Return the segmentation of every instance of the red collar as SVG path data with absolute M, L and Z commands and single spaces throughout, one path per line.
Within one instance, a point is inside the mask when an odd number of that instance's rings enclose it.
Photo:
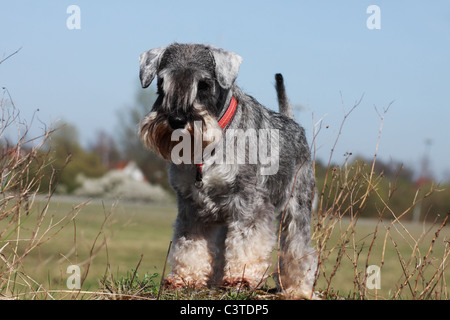
M 226 129 L 233 117 L 236 111 L 237 107 L 237 100 L 232 95 L 231 99 L 230 104 L 224 115 L 220 118 L 219 122 L 218 122 L 220 127 L 223 129 Z
M 235 114 L 237 107 L 237 102 L 236 98 L 232 96 L 231 99 L 230 104 L 225 113 L 219 120 L 218 122 L 220 127 L 225 131 L 233 118 Z M 199 188 L 203 185 L 202 180 L 202 169 L 203 163 L 199 163 L 201 164 L 197 164 L 196 180 L 195 183 L 196 187 Z

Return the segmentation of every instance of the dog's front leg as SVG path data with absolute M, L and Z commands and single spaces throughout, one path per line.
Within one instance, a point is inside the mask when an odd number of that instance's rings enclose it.
M 213 240 L 215 236 L 215 227 L 206 225 L 196 219 L 192 219 L 194 215 L 190 207 L 182 207 L 179 212 L 174 227 L 174 234 L 169 259 L 172 269 L 171 273 L 167 277 L 165 281 L 166 285 L 170 288 L 189 287 L 201 288 L 206 286 L 208 281 L 211 277 L 213 270 L 213 254 L 210 250 L 210 244 Z

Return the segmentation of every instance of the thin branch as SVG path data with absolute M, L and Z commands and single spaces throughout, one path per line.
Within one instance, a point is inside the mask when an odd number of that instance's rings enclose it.
M 21 47 L 14 52 L 9 55 L 1 60 L 0 59 L 0 64 L 2 63 L 16 54 L 23 48 Z

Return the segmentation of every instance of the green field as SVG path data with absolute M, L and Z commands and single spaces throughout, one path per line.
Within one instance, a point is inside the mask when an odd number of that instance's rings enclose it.
M 17 266 L 15 273 L 11 272 L 2 275 L 1 295 L 28 298 L 35 292 L 48 291 L 54 298 L 58 298 L 57 291 L 66 292 L 66 281 L 69 276 L 66 272 L 68 265 L 80 265 L 83 282 L 81 291 L 99 291 L 101 278 L 118 279 L 131 273 L 138 266 L 138 277 L 146 274 L 162 273 L 172 232 L 171 227 L 176 216 L 176 205 L 159 205 L 120 203 L 116 204 L 92 201 L 81 208 L 75 218 L 68 222 L 55 236 L 56 226 L 41 240 L 50 239 L 30 251 Z M 403 280 L 399 280 L 406 271 L 402 270 L 413 251 L 417 253 L 408 269 L 414 268 L 427 253 L 436 231 L 440 225 L 436 225 L 424 236 L 424 231 L 431 226 L 419 224 L 402 224 L 407 228 L 407 232 L 397 225 L 391 229 L 386 239 L 386 227 L 380 223 L 368 264 L 379 265 L 383 258 L 380 290 L 369 290 L 367 298 L 391 298 Z M 361 277 L 365 268 L 367 252 L 372 241 L 377 220 L 360 220 L 349 242 L 345 244 L 345 252 L 330 285 L 325 281 L 324 272 L 328 279 L 333 270 L 338 255 L 344 247 L 336 248 L 322 265 L 316 290 L 322 291 L 328 288 L 342 298 L 351 297 L 355 289 L 355 277 Z M 45 202 L 36 202 L 33 210 L 20 225 L 20 232 L 4 238 L 2 255 L 11 264 L 14 260 L 13 251 L 19 256 L 36 228 L 37 214 L 43 210 Z M 39 232 L 43 233 L 47 226 L 73 210 L 81 202 L 53 199 L 39 228 Z M 431 279 L 434 270 L 442 264 L 442 259 L 450 234 L 450 230 L 444 226 L 435 242 L 431 252 L 428 256 L 429 263 L 425 271 Z M 335 227 L 326 247 L 331 248 L 348 225 L 349 221 L 343 219 Z M 407 299 L 414 290 L 417 277 L 413 275 L 398 298 Z M 444 299 L 450 278 L 450 271 L 445 270 L 445 285 L 439 289 Z M 410 239 L 421 239 L 422 234 L 424 238 L 414 251 L 415 242 Z M 1 221 L 0 229 L 6 228 L 6 221 Z M 355 273 L 355 255 L 359 255 Z M 267 287 L 273 286 L 273 281 L 268 280 Z M 49 298 L 44 293 L 36 297 Z M 80 297 L 89 298 L 89 294 L 84 294 Z M 419 281 L 418 287 L 425 285 Z

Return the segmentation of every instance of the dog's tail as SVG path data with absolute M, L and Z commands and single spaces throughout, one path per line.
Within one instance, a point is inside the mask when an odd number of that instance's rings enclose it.
M 279 111 L 280 113 L 285 115 L 292 119 L 294 118 L 293 111 L 290 105 L 290 103 L 285 90 L 284 82 L 282 74 L 278 73 L 276 75 L 275 73 L 276 87 L 277 95 L 279 107 Z

